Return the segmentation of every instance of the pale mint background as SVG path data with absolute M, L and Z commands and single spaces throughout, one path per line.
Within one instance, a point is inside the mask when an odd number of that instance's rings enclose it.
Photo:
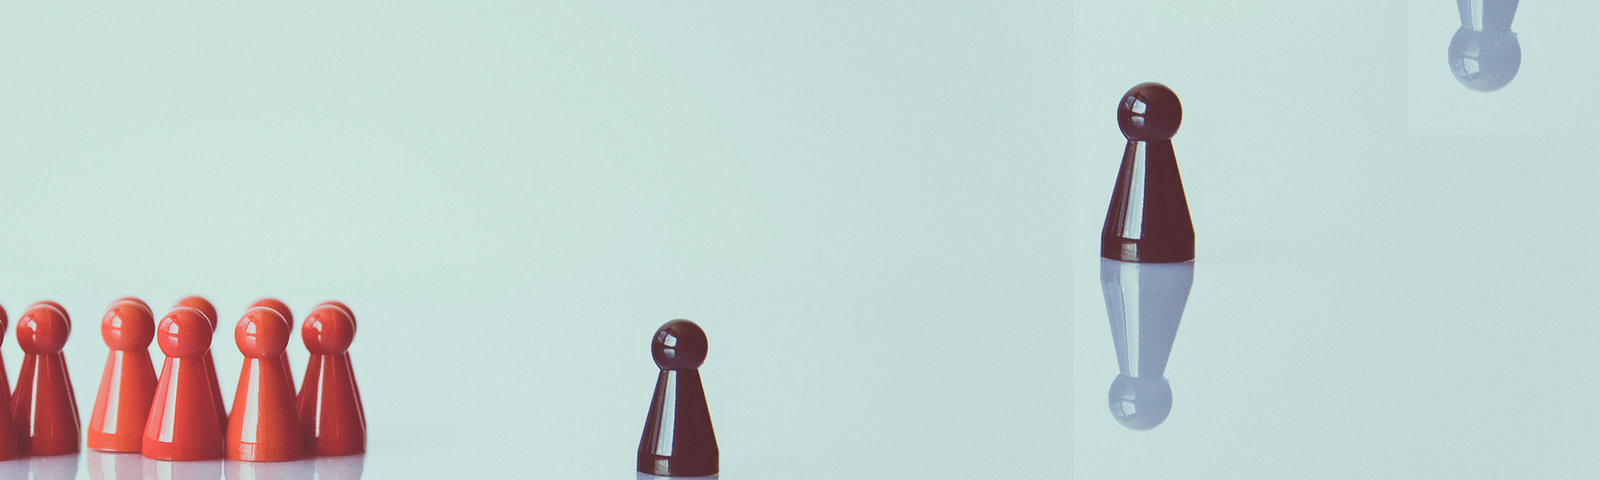
M 1595 238 L 1595 135 L 1407 135 L 1407 3 L 1384 1 L 1300 2 L 1133 2 L 1080 0 L 1074 10 L 1074 473 L 1083 479 L 1412 479 L 1593 478 L 1600 470 L 1592 455 L 1600 446 L 1600 356 L 1595 356 L 1594 292 L 1600 289 Z M 1198 237 L 1193 287 L 1166 373 L 1174 395 L 1170 417 L 1156 429 L 1138 433 L 1119 426 L 1107 410 L 1106 392 L 1118 370 L 1097 273 L 1097 241 L 1124 144 L 1113 115 L 1120 95 L 1136 83 L 1153 80 L 1167 83 L 1184 102 L 1184 123 L 1173 140 Z M 1505 89 L 1506 107 L 1482 113 L 1493 116 L 1552 106 L 1549 98 L 1518 93 L 1540 86 L 1539 59 L 1586 59 L 1588 44 L 1546 42 L 1532 11 L 1556 2 L 1526 1 L 1516 24 L 1526 51 L 1523 75 Z M 1451 78 L 1443 60 L 1453 25 L 1430 29 L 1427 70 L 1440 75 L 1439 87 L 1472 95 Z M 1453 18 L 1454 2 L 1426 2 Z
M 113 298 L 137 294 L 161 311 L 185 294 L 208 295 L 226 321 L 214 344 L 227 398 L 240 365 L 230 326 L 249 302 L 266 295 L 285 299 L 301 319 L 319 301 L 339 298 L 355 309 L 361 328 L 352 350 L 371 425 L 365 478 L 629 478 L 654 376 L 646 345 L 656 326 L 675 317 L 693 318 L 707 330 L 712 347 L 703 372 L 727 478 L 1061 478 L 1069 471 L 1071 150 L 1070 2 L 864 2 L 312 3 L 257 5 L 14 5 L 0 17 L 0 301 L 15 319 L 33 301 L 50 297 L 66 305 L 78 326 L 65 349 L 86 423 L 105 353 L 97 320 Z M 9 329 L 2 351 L 13 381 L 22 358 Z M 298 370 L 306 356 L 297 342 L 289 352 Z

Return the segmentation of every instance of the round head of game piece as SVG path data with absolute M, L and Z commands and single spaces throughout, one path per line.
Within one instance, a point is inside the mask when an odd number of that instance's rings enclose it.
M 284 318 L 292 322 L 293 316 L 291 311 L 286 304 L 274 298 L 263 298 L 252 304 L 249 308 L 262 307 L 270 308 L 276 311 Z
M 692 369 L 698 368 L 706 358 L 708 347 L 707 337 L 702 329 L 692 321 L 680 319 L 668 322 L 660 327 L 655 334 L 652 341 L 652 355 L 656 364 L 663 370 Z
M 151 316 L 153 317 L 153 310 L 150 309 L 149 305 L 142 300 L 136 297 L 129 296 L 120 298 L 112 302 L 113 305 L 119 302 L 123 302 L 125 301 L 132 302 L 142 307 L 146 310 L 152 312 Z
M 41 303 L 31 306 L 19 319 L 16 332 L 19 347 L 27 354 L 53 354 L 59 352 L 66 342 L 70 332 L 70 325 L 63 311 L 48 304 Z
M 34 304 L 34 306 L 41 305 L 48 305 L 58 310 L 67 323 L 69 327 L 71 323 L 70 319 L 70 315 L 62 305 L 54 301 L 48 300 L 42 300 Z
M 190 296 L 179 300 L 172 308 L 185 307 L 194 308 L 206 316 L 211 325 L 213 332 L 218 326 L 218 314 L 216 309 L 209 301 L 202 297 L 198 296 Z
M 324 305 L 313 309 L 304 322 L 301 329 L 303 340 L 309 353 L 319 355 L 330 355 L 343 353 L 352 345 L 354 334 L 354 323 L 345 311 L 333 305 Z
M 1173 137 L 1178 130 L 1182 119 L 1182 107 L 1176 94 L 1162 83 L 1146 82 L 1135 86 L 1123 96 L 1117 110 L 1118 124 L 1124 136 L 1129 140 L 1136 141 L 1167 140 Z
M 1521 48 L 1516 34 L 1508 30 L 1498 31 L 1477 31 L 1462 27 L 1456 33 L 1449 46 L 1449 63 L 1452 73 L 1461 84 L 1474 91 L 1491 92 L 1503 88 L 1513 80 L 1520 67 Z
M 235 340 L 241 353 L 250 358 L 276 358 L 283 353 L 288 344 L 290 335 L 288 322 L 273 309 L 262 307 L 256 307 L 248 310 L 235 326 Z
M 1159 377 L 1130 377 L 1126 375 L 1119 375 L 1112 384 L 1109 393 L 1109 407 L 1114 418 L 1126 428 L 1139 431 L 1149 430 L 1159 425 L 1167 418 L 1171 408 L 1172 396 L 1170 387 L 1166 379 Z
M 352 329 L 356 328 L 356 319 L 351 309 L 340 301 L 328 301 L 318 305 L 318 306 L 329 305 L 337 307 L 341 309 L 350 317 L 352 324 Z
M 3 333 L 7 328 L 9 324 L 9 320 L 5 309 L 0 305 L 0 341 L 3 341 Z
M 196 309 L 188 307 L 177 307 L 167 314 L 157 327 L 157 342 L 160 349 L 166 356 L 180 358 L 193 358 L 208 351 L 212 336 L 210 322 L 203 313 Z
M 140 350 L 147 349 L 153 339 L 155 326 L 153 316 L 146 305 L 129 300 L 122 300 L 112 304 L 103 317 L 101 328 L 103 340 L 111 350 Z

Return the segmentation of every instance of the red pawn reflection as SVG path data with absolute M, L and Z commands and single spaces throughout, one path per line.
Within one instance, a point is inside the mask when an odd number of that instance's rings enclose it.
M 208 349 L 203 358 L 204 368 L 209 379 L 209 386 L 215 401 L 215 408 L 219 418 L 218 422 L 223 433 L 226 433 L 228 414 L 221 393 L 219 379 L 215 366 L 214 354 Z M 173 308 L 184 307 L 194 308 L 204 314 L 214 335 L 215 331 L 219 325 L 219 321 L 217 311 L 209 301 L 199 296 L 189 296 L 178 301 Z
M 195 308 L 179 307 L 168 313 L 157 328 L 157 343 L 166 357 L 144 431 L 141 454 L 146 458 L 181 461 L 217 459 L 223 457 L 224 443 L 215 408 L 215 401 L 208 386 L 203 361 L 211 340 L 211 326 L 204 314 Z
M 316 361 L 309 362 L 298 397 L 298 414 L 312 453 L 318 456 L 350 455 L 364 452 L 366 436 L 363 409 L 358 397 L 347 350 L 353 341 L 355 323 L 344 310 L 332 305 L 323 305 L 314 309 L 304 322 L 301 329 L 304 342 L 310 354 L 321 357 Z
M 288 306 L 279 300 L 272 298 L 263 298 L 252 304 L 249 308 L 264 307 L 269 308 L 280 314 L 292 332 L 293 315 Z M 294 385 L 294 380 L 292 376 L 292 368 L 287 355 L 287 350 L 278 357 L 290 385 Z
M 53 302 L 40 302 L 30 307 L 18 321 L 16 332 L 19 346 L 25 353 L 16 390 L 11 399 L 12 416 L 18 435 L 20 450 L 30 455 L 43 456 L 73 453 L 78 451 L 80 425 L 75 400 L 62 349 L 70 333 L 70 323 L 64 310 Z
M 289 324 L 274 310 L 262 306 L 249 309 L 235 327 L 236 344 L 247 359 L 240 374 L 226 438 L 226 454 L 229 459 L 257 462 L 279 462 L 299 459 L 305 456 L 304 438 L 297 418 L 294 387 L 278 359 L 290 340 Z
M 112 304 L 104 316 L 101 327 L 102 337 L 110 350 L 106 362 L 87 433 L 87 445 L 90 449 L 113 452 L 140 452 L 143 430 L 148 417 L 156 387 L 157 379 L 148 350 L 154 336 L 155 326 L 152 314 L 146 305 L 133 299 L 125 299 Z

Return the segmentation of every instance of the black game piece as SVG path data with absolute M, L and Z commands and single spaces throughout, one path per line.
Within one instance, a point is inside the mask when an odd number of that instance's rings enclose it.
M 1521 49 L 1516 33 L 1510 30 L 1520 0 L 1457 0 L 1461 26 L 1453 37 L 1449 47 L 1449 64 L 1452 72 L 1458 81 L 1469 89 L 1481 92 L 1491 92 L 1501 89 L 1511 82 L 1520 68 Z
M 1183 262 L 1194 258 L 1194 233 L 1170 138 L 1176 133 L 1182 118 L 1182 109 L 1178 98 L 1170 89 L 1160 83 L 1146 82 L 1135 86 L 1124 95 L 1118 109 L 1118 125 L 1128 141 L 1102 233 L 1101 257 L 1126 262 L 1153 263 Z
M 660 370 L 637 455 L 637 472 L 661 476 L 706 476 L 718 473 L 719 454 L 700 377 L 697 368 L 704 362 L 708 347 L 707 337 L 701 328 L 690 320 L 671 320 L 659 328 L 652 341 L 652 355 Z

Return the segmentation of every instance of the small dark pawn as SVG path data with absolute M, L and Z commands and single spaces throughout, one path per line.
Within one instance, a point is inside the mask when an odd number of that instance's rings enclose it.
M 692 321 L 679 319 L 668 322 L 658 329 L 652 341 L 652 355 L 660 370 L 637 455 L 637 471 L 649 475 L 686 477 L 714 475 L 718 472 L 719 454 L 700 377 L 697 368 L 704 362 L 708 346 L 706 334 Z
M 1175 93 L 1161 83 L 1147 82 L 1135 86 L 1124 95 L 1118 107 L 1118 125 L 1128 141 L 1102 233 L 1102 257 L 1118 261 L 1148 263 L 1171 263 L 1194 259 L 1194 233 L 1170 138 L 1177 132 L 1182 119 L 1182 107 Z

